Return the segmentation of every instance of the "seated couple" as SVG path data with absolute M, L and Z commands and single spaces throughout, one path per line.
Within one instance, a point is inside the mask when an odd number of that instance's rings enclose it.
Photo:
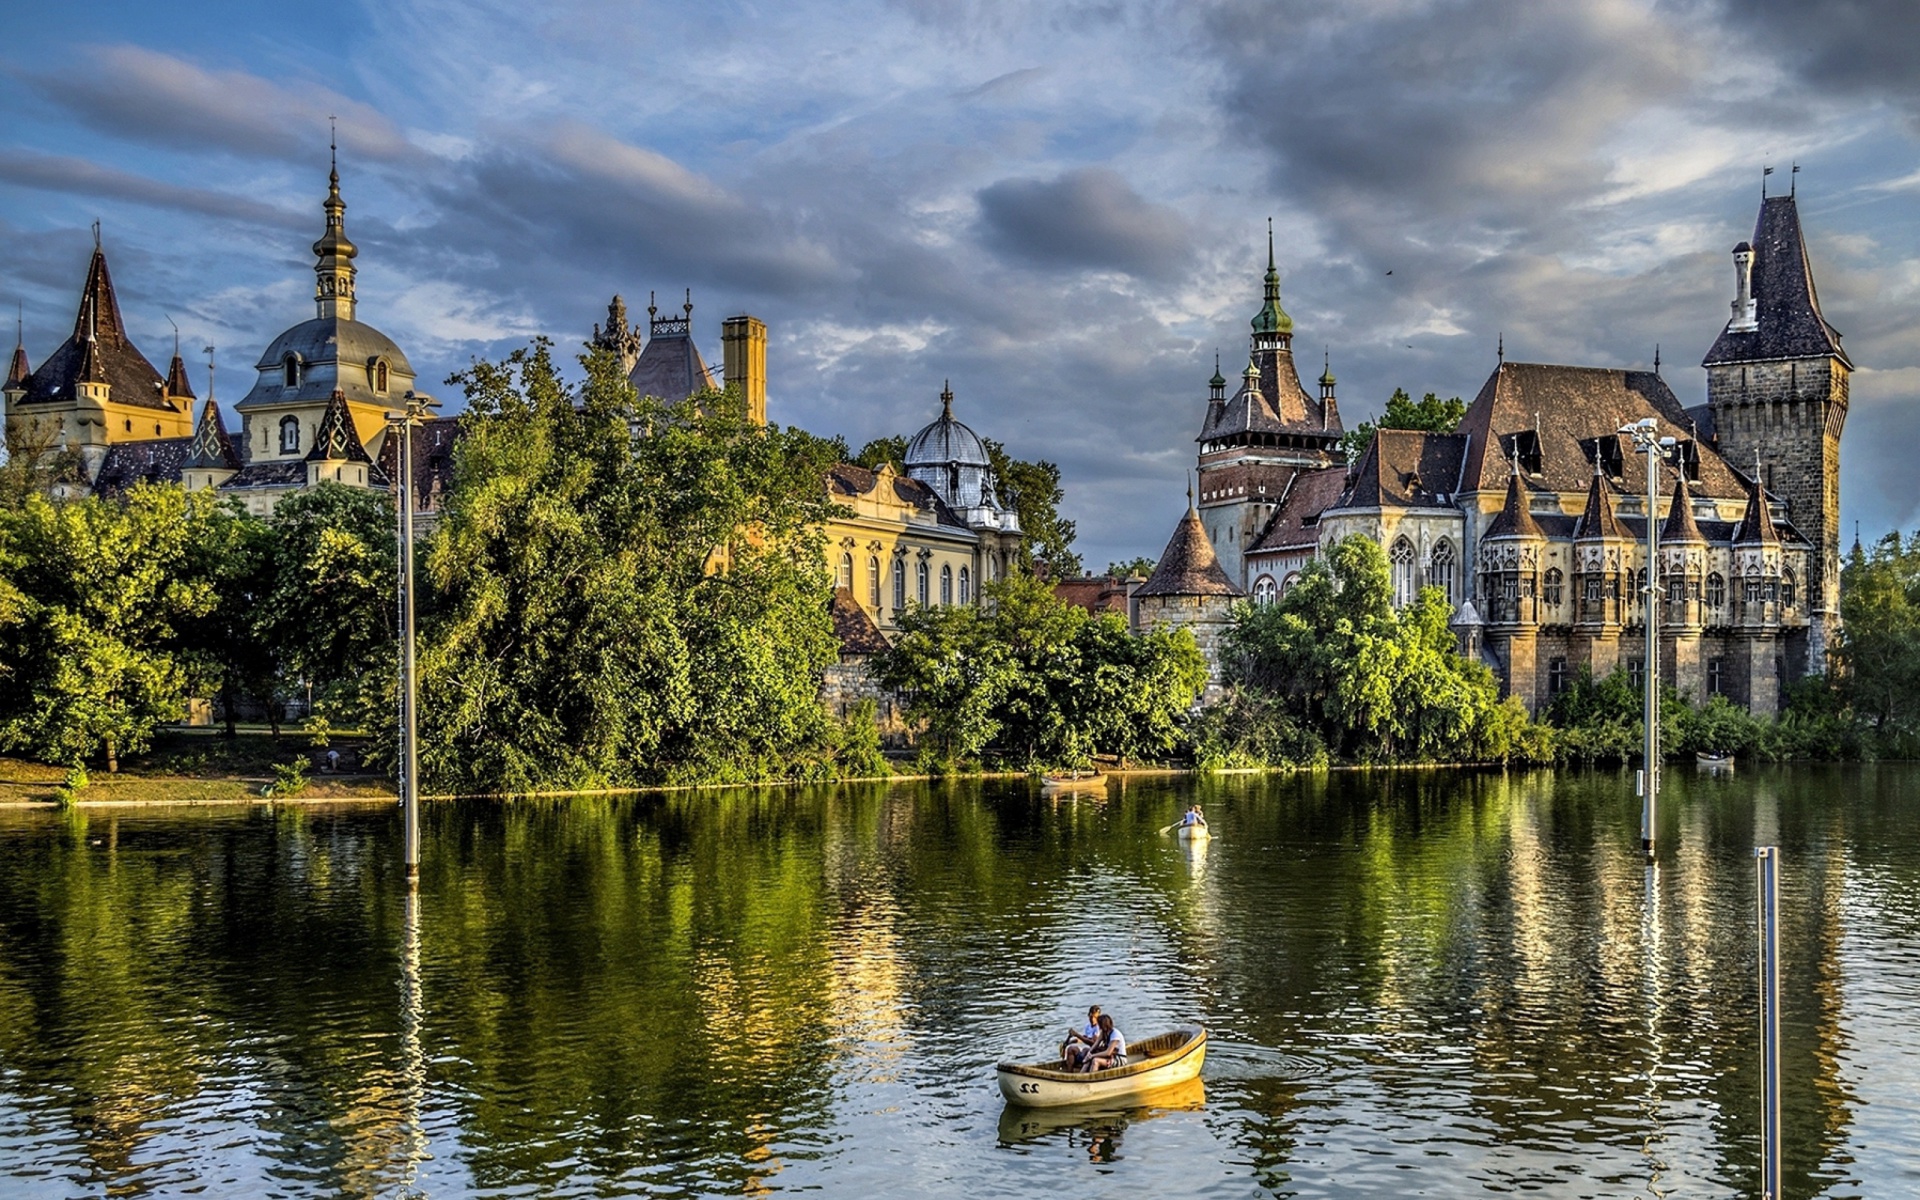
M 1090 1072 L 1123 1067 L 1128 1064 L 1126 1041 L 1109 1015 L 1102 1013 L 1100 1006 L 1094 1005 L 1089 1009 L 1087 1023 L 1078 1029 L 1069 1029 L 1061 1049 L 1061 1057 L 1068 1071 Z

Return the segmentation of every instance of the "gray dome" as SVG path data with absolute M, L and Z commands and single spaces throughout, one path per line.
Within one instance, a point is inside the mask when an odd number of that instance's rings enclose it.
M 344 391 L 350 400 L 398 408 L 415 383 L 415 372 L 404 353 L 395 342 L 373 326 L 348 318 L 333 316 L 306 320 L 284 331 L 269 344 L 256 364 L 259 379 L 236 407 L 243 411 L 260 406 L 290 403 L 325 403 L 335 389 Z M 290 387 L 285 384 L 285 363 L 289 356 L 299 360 L 298 385 Z M 387 369 L 385 389 L 378 387 L 377 366 L 384 363 Z
M 385 357 L 391 369 L 411 377 L 414 373 L 406 357 L 395 342 L 376 328 L 356 320 L 335 317 L 312 319 L 293 326 L 278 336 L 263 353 L 256 369 L 264 370 L 279 366 L 289 352 L 310 363 L 341 361 L 358 364 Z
M 910 472 L 917 466 L 953 466 L 990 467 L 990 459 L 982 440 L 967 426 L 954 418 L 951 411 L 952 394 L 950 389 L 943 392 L 943 414 L 914 435 L 907 445 L 904 464 Z

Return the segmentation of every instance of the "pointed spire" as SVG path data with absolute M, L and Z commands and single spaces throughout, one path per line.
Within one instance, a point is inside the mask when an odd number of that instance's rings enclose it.
M 330 139 L 330 167 L 328 196 L 323 203 L 325 229 L 321 238 L 313 244 L 312 250 L 316 257 L 316 304 L 319 318 L 353 319 L 355 269 L 351 262 L 357 255 L 357 248 L 346 235 L 344 229 L 345 203 L 341 196 L 337 166 L 337 139 Z
M 1747 509 L 1734 539 L 1734 545 L 1753 544 L 1774 544 L 1780 541 L 1773 519 L 1762 481 L 1762 468 L 1757 447 L 1754 468 L 1750 481 Z
M 241 465 L 224 424 L 223 416 L 215 399 L 210 395 L 203 405 L 194 433 L 189 456 L 182 468 L 193 469 L 238 471 Z
M 1679 473 L 1676 477 L 1670 508 L 1660 531 L 1660 542 L 1667 544 L 1703 544 L 1705 540 L 1693 515 L 1690 489 L 1684 473 Z
M 77 345 L 93 337 L 115 346 L 126 342 L 126 335 L 108 265 L 98 239 L 98 229 L 96 224 L 96 240 L 74 325 L 73 340 Z
M 1499 364 L 1504 365 L 1504 332 L 1500 331 L 1498 335 L 1497 346 L 1497 359 Z
M 1544 539 L 1546 535 L 1531 511 L 1530 503 L 1518 470 L 1517 457 L 1510 457 L 1509 485 L 1504 505 L 1484 536 L 1488 538 L 1523 538 Z
M 1596 443 L 1593 465 L 1594 469 L 1586 504 L 1575 540 L 1625 540 L 1625 534 L 1616 517 L 1610 488 L 1601 470 L 1599 450 Z
M 308 463 L 344 461 L 367 463 L 371 461 L 358 434 L 347 406 L 346 396 L 342 390 L 336 389 L 330 396 L 327 407 L 315 432 L 313 446 L 305 458 Z
M 27 354 L 24 348 L 24 337 L 23 307 L 17 311 L 17 324 L 16 343 L 7 377 L 4 386 L 6 390 L 14 390 L 24 388 L 31 371 Z
M 84 336 L 77 378 L 78 382 L 103 384 L 107 383 L 98 337 L 99 324 L 97 298 L 91 288 L 83 301 Z M 96 261 L 104 269 L 104 261 L 96 250 Z
M 1323 389 L 1332 389 L 1337 381 L 1330 367 L 1330 350 L 1323 346 L 1323 373 L 1319 380 Z
M 1656 343 L 1653 359 L 1653 372 L 1656 376 L 1660 374 L 1661 368 L 1661 355 L 1660 344 Z
M 1269 259 L 1263 282 L 1263 305 L 1251 323 L 1256 344 L 1270 342 L 1283 346 L 1290 340 L 1294 324 L 1281 306 L 1280 279 L 1275 259 L 1271 217 L 1268 223 L 1268 239 Z
M 176 343 L 176 347 L 163 388 L 163 394 L 170 399 L 191 401 L 196 398 L 188 379 L 183 359 Z
M 942 419 L 950 421 L 953 419 L 952 412 L 953 393 L 950 384 L 950 380 L 944 380 L 941 396 L 943 407 Z
M 1188 511 L 1191 513 L 1197 513 L 1194 500 L 1194 489 L 1192 472 L 1189 470 L 1186 474 L 1186 495 L 1188 503 Z

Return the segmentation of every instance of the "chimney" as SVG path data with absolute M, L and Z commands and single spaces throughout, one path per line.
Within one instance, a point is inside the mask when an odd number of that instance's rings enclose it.
M 725 319 L 722 326 L 724 383 L 729 387 L 736 385 L 745 404 L 748 417 L 757 425 L 766 425 L 766 352 L 767 328 L 764 322 L 750 315 L 742 314 Z
M 1729 332 L 1750 332 L 1757 329 L 1757 304 L 1752 292 L 1752 279 L 1753 251 L 1750 245 L 1743 241 L 1734 248 L 1733 253 L 1736 275 L 1736 295 L 1731 305 L 1732 317 L 1729 326 Z

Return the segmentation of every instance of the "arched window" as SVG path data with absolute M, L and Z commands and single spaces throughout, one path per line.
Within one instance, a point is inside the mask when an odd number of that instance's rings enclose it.
M 1708 575 L 1706 583 L 1706 603 L 1709 608 L 1718 609 L 1724 606 L 1726 599 L 1726 584 L 1723 576 L 1716 572 Z
M 280 453 L 297 453 L 300 448 L 300 434 L 298 418 L 290 414 L 280 420 Z
M 837 586 L 851 591 L 853 580 L 853 559 L 850 552 L 843 552 L 840 564 L 837 582 Z
M 1429 579 L 1430 584 L 1443 589 L 1449 604 L 1454 602 L 1455 555 L 1450 540 L 1443 539 L 1434 546 L 1430 556 Z
M 1299 583 L 1301 577 L 1299 572 L 1292 572 L 1285 577 L 1280 585 L 1279 594 L 1283 596 Z
M 917 599 L 919 604 L 924 607 L 930 603 L 930 574 L 927 562 L 923 560 L 917 564 Z
M 971 577 L 969 568 L 964 566 L 959 570 L 958 583 L 958 595 L 959 603 L 963 605 L 969 604 L 972 600 L 971 589 Z
M 1271 576 L 1263 574 L 1255 582 L 1253 590 L 1254 601 L 1259 604 L 1265 604 L 1272 603 L 1277 597 L 1277 589 Z
M 1415 550 L 1411 542 L 1403 536 L 1395 541 L 1389 554 L 1394 605 L 1403 607 L 1411 603 L 1416 590 Z
M 943 565 L 940 575 L 940 605 L 945 606 L 951 606 L 953 602 L 953 574 L 951 566 Z
M 1782 574 L 1780 586 L 1780 602 L 1785 607 L 1792 607 L 1795 602 L 1795 576 L 1791 569 L 1785 569 Z
M 386 361 L 381 360 L 376 362 L 373 372 L 373 387 L 376 392 L 382 394 L 387 392 L 389 385 L 389 368 Z
M 1548 569 L 1545 573 L 1543 583 L 1543 601 L 1549 605 L 1559 605 L 1563 599 L 1564 575 L 1558 567 Z
M 896 556 L 894 560 L 893 581 L 893 606 L 896 611 L 903 610 L 907 604 L 907 597 L 906 578 L 903 559 Z
M 288 354 L 283 361 L 283 381 L 286 388 L 297 388 L 300 383 L 300 361 L 294 354 Z
M 877 610 L 881 605 L 882 589 L 880 559 L 876 556 L 869 556 L 869 605 Z

